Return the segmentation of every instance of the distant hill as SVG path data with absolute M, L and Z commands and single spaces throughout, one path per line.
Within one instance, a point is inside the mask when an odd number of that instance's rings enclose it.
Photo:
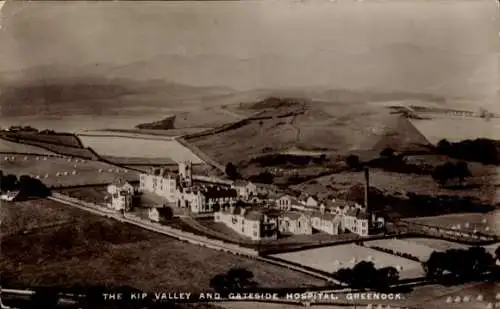
M 212 96 L 217 96 L 230 93 L 229 89 L 187 86 L 156 80 L 141 81 L 118 78 L 107 78 L 92 76 L 85 76 L 79 77 L 69 76 L 64 78 L 26 79 L 5 82 L 2 86 L 2 94 L 0 98 L 0 105 L 3 117 L 16 116 L 23 116 L 36 114 L 59 115 L 63 116 L 72 114 L 97 115 L 116 114 L 117 110 L 123 113 L 130 109 L 153 107 L 178 107 L 182 105 L 199 104 L 207 100 Z
M 254 116 L 230 126 L 228 125 L 204 134 L 196 134 L 187 139 L 192 143 L 222 163 L 232 162 L 236 163 L 246 161 L 257 157 L 274 153 L 283 153 L 291 149 L 295 149 L 307 151 L 321 151 L 326 153 L 345 154 L 354 150 L 365 149 L 378 151 L 386 147 L 390 147 L 400 151 L 420 151 L 430 144 L 425 139 L 405 118 L 398 115 L 391 115 L 388 109 L 372 106 L 368 104 L 336 104 L 295 99 L 271 97 L 254 103 L 245 104 L 242 108 L 254 110 Z
M 135 127 L 138 129 L 159 130 L 167 130 L 174 129 L 174 127 L 175 115 L 173 115 L 165 118 L 159 121 L 152 122 L 150 123 L 140 124 Z

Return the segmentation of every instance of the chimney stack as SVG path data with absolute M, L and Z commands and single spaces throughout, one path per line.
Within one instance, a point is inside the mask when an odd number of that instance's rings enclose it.
M 369 218 L 368 221 L 368 225 L 370 228 L 373 224 L 373 218 L 372 212 L 370 208 L 369 201 L 369 191 L 370 185 L 369 172 L 369 168 L 365 168 L 364 171 L 365 184 L 364 191 L 364 206 Z

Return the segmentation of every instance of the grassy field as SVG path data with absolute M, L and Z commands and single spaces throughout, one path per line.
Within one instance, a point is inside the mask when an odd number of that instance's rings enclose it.
M 143 158 L 159 158 L 164 157 L 169 158 L 176 162 L 188 160 L 195 164 L 203 162 L 199 158 L 189 150 L 174 140 L 161 137 L 145 139 L 141 137 L 129 136 L 120 136 L 124 134 L 122 132 L 119 136 L 99 136 L 81 135 L 80 138 L 85 146 L 94 149 L 99 155 L 106 156 L 122 157 Z
M 495 304 L 495 303 L 500 301 L 495 299 L 496 294 L 500 291 L 500 284 L 496 283 L 473 283 L 473 284 L 454 286 L 450 287 L 438 286 L 426 286 L 415 289 L 410 295 L 407 300 L 407 304 L 412 306 L 419 306 L 419 308 L 432 309 L 444 309 L 448 308 L 459 309 L 486 309 L 489 303 L 493 303 L 493 309 Z M 446 303 L 450 296 L 454 302 L 457 297 L 461 298 L 459 302 Z M 463 297 L 468 297 L 469 301 L 464 302 Z M 480 294 L 483 298 L 476 299 Z
M 58 133 L 44 134 L 28 132 L 17 132 L 13 133 L 9 132 L 5 132 L 1 133 L 8 137 L 13 138 L 24 140 L 34 141 L 46 143 L 60 144 L 72 147 L 81 147 L 80 141 L 75 135 L 67 133 Z
M 110 156 L 100 156 L 105 160 L 114 164 L 120 165 L 131 166 L 137 165 L 141 166 L 148 165 L 173 165 L 177 166 L 177 163 L 169 157 L 147 158 L 139 157 L 132 157 Z
M 449 228 L 453 228 L 454 226 L 461 231 L 471 232 L 476 230 L 485 234 L 497 235 L 500 236 L 500 232 L 498 218 L 500 213 L 500 210 L 495 211 L 487 214 L 473 213 L 454 214 L 428 217 L 405 219 L 409 221 L 434 226 Z
M 487 121 L 481 118 L 469 118 L 438 116 L 432 116 L 433 119 L 427 120 L 411 120 L 415 127 L 423 133 L 432 143 L 437 144 L 442 139 L 446 139 L 451 142 L 456 142 L 468 139 L 475 139 L 479 137 L 500 140 L 500 134 L 498 128 L 500 121 L 499 119 L 494 119 Z
M 406 278 L 421 277 L 424 273 L 421 264 L 413 261 L 384 253 L 368 248 L 351 244 L 339 245 L 287 253 L 273 255 L 276 257 L 285 260 L 308 266 L 313 268 L 332 273 L 341 268 L 350 268 L 360 261 L 365 260 L 372 260 L 377 268 L 400 265 L 402 268 L 400 275 L 401 278 Z
M 107 186 L 98 186 L 94 187 L 69 188 L 57 190 L 57 192 L 65 195 L 85 201 L 85 202 L 101 204 L 105 202 L 105 198 L 107 191 Z
M 496 190 L 494 179 L 498 177 L 496 174 L 496 169 L 483 168 L 472 169 L 477 173 L 467 180 L 470 186 L 461 190 L 456 188 L 448 187 L 441 187 L 428 175 L 420 175 L 389 172 L 378 169 L 372 169 L 370 173 L 371 181 L 371 186 L 376 187 L 390 194 L 401 194 L 405 195 L 408 192 L 425 195 L 444 195 L 470 197 L 476 198 L 487 203 L 493 203 Z M 310 194 L 326 193 L 333 188 L 338 191 L 345 190 L 354 185 L 364 183 L 363 173 L 355 172 L 343 172 L 318 178 L 314 180 L 291 187 L 298 191 L 310 192 Z
M 106 163 L 95 161 L 71 158 L 52 157 L 31 155 L 11 155 L 1 157 L 2 169 L 6 174 L 25 175 L 33 175 L 33 177 L 39 177 L 41 181 L 49 187 L 105 184 L 109 184 L 118 176 L 130 181 L 137 181 L 139 177 L 138 173 L 114 166 Z M 77 174 L 72 174 L 74 170 Z M 8 160 L 4 160 L 7 156 Z
M 39 233 L 3 239 L 1 267 L 3 285 L 11 287 L 32 286 L 70 286 L 77 283 L 81 285 L 95 285 L 104 284 L 109 286 L 126 285 L 146 291 L 160 290 L 179 291 L 196 291 L 209 289 L 209 281 L 215 275 L 226 272 L 233 267 L 243 267 L 253 272 L 256 280 L 262 287 L 286 287 L 308 285 L 324 285 L 323 281 L 286 269 L 238 256 L 232 255 L 182 242 L 128 225 L 100 217 L 51 201 L 44 201 L 39 209 L 42 213 L 35 217 L 30 211 L 38 201 L 27 204 L 6 204 L 1 210 L 8 213 L 11 219 L 2 225 L 2 229 L 14 229 L 7 225 L 16 224 L 16 229 L 23 228 L 18 222 L 28 225 L 36 224 L 37 217 L 43 217 L 50 221 L 53 215 L 44 215 L 43 211 L 65 214 L 77 221 L 73 224 L 45 230 Z M 24 212 L 16 211 L 18 207 L 25 207 Z
M 442 251 L 455 247 L 456 248 L 463 248 L 467 247 L 455 243 L 438 240 L 439 241 L 436 245 L 437 248 L 441 245 L 440 249 L 435 248 L 432 246 L 421 243 L 420 244 L 418 240 L 414 241 L 413 239 L 384 239 L 378 240 L 364 242 L 364 245 L 368 247 L 377 247 L 391 250 L 395 252 L 406 253 L 418 258 L 422 262 L 426 261 L 432 253 L 437 250 Z M 423 238 L 421 242 L 425 242 L 427 239 Z M 428 239 L 432 241 L 436 239 Z
M 49 155 L 54 155 L 56 154 L 52 152 L 40 147 L 28 145 L 20 143 L 18 143 L 6 140 L 0 138 L 0 152 L 9 153 L 28 153 L 32 154 Z

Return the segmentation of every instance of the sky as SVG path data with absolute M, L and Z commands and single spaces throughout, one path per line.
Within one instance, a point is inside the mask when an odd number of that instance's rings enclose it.
M 45 65 L 63 65 L 81 69 L 84 64 L 110 64 L 123 65 L 173 54 L 189 57 L 204 55 L 215 55 L 240 59 L 257 59 L 270 56 L 287 58 L 288 62 L 282 63 L 278 60 L 273 71 L 273 61 L 266 65 L 265 83 L 294 86 L 303 81 L 309 85 L 342 84 L 342 88 L 372 85 L 398 90 L 398 80 L 404 79 L 403 89 L 415 82 L 417 91 L 428 90 L 470 95 L 492 101 L 498 89 L 499 14 L 495 1 L 367 1 L 358 3 L 353 1 L 270 1 L 219 2 L 77 2 L 59 2 L 7 3 L 2 11 L 2 29 L 0 33 L 0 71 L 15 71 Z M 219 68 L 211 72 L 218 84 L 250 89 L 264 86 L 256 78 L 238 81 L 234 74 L 226 74 Z M 201 83 L 199 72 L 191 68 L 180 82 Z M 291 62 L 296 69 L 285 69 Z M 366 75 L 357 65 L 366 67 Z M 335 64 L 326 68 L 325 63 Z M 301 78 L 290 76 L 303 74 Z M 211 85 L 207 79 L 204 85 Z

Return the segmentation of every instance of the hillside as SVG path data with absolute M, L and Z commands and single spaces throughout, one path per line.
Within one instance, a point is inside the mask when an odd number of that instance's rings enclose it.
M 282 153 L 291 149 L 322 152 L 326 154 L 345 154 L 352 150 L 365 149 L 382 149 L 389 146 L 401 151 L 414 151 L 423 150 L 428 143 L 424 137 L 406 119 L 396 115 L 391 115 L 387 109 L 376 107 L 366 104 L 351 104 L 347 105 L 295 99 L 280 99 L 272 97 L 255 103 L 242 105 L 239 109 L 248 114 L 249 110 L 253 111 L 253 116 L 232 126 L 227 126 L 223 129 L 214 130 L 204 134 L 191 136 L 188 140 L 214 158 L 223 163 L 232 162 L 239 163 L 266 154 L 278 152 Z
M 79 114 L 84 115 L 112 115 L 128 113 L 135 114 L 138 109 L 178 107 L 181 102 L 182 106 L 193 104 L 199 104 L 211 99 L 210 97 L 230 93 L 232 90 L 216 88 L 186 86 L 159 80 L 145 80 L 141 81 L 122 78 L 106 78 L 92 75 L 88 76 L 75 76 L 38 79 L 27 79 L 9 80 L 2 84 L 2 96 L 0 96 L 0 106 L 2 110 L 2 117 L 10 117 L 32 115 L 36 114 L 40 115 L 63 116 Z

